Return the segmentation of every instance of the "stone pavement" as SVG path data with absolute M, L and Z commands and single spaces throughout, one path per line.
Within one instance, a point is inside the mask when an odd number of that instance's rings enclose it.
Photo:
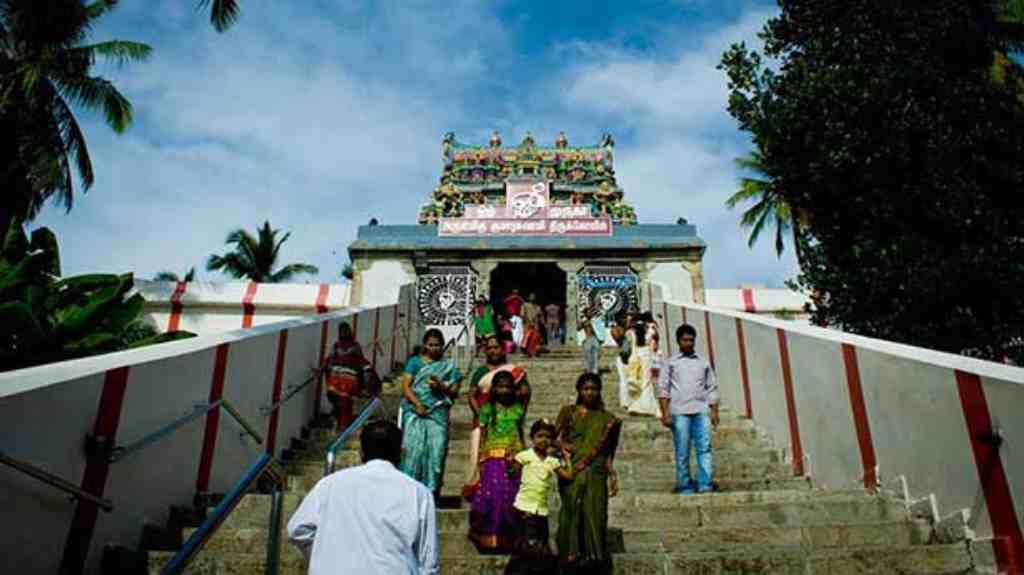
M 793 477 L 792 464 L 758 432 L 754 422 L 742 418 L 725 406 L 714 440 L 717 493 L 685 496 L 672 495 L 673 473 L 671 435 L 653 418 L 628 416 L 615 406 L 616 413 L 625 420 L 615 465 L 620 477 L 620 494 L 609 503 L 616 573 L 633 575 L 706 574 L 930 574 L 977 573 L 982 558 L 969 541 L 937 543 L 928 521 L 912 517 L 903 501 L 892 495 L 868 494 L 863 489 L 831 490 L 815 489 L 809 478 Z M 467 472 L 470 413 L 463 400 L 452 412 L 452 439 L 446 467 L 443 505 L 438 514 L 444 575 L 500 574 L 508 557 L 479 555 L 468 539 L 468 506 L 457 498 Z M 250 574 L 263 573 L 269 495 L 248 494 L 192 565 L 193 573 Z M 577 352 L 568 346 L 536 359 L 517 361 L 526 367 L 533 392 L 526 428 L 539 417 L 554 419 L 560 407 L 575 398 L 574 383 L 581 370 Z M 288 464 L 291 492 L 286 497 L 286 519 L 304 494 L 322 475 L 325 448 L 333 434 L 315 429 Z M 301 556 L 285 542 L 282 551 L 282 574 L 304 573 Z M 606 404 L 617 405 L 615 372 L 604 373 Z M 356 445 L 352 442 L 341 454 L 341 466 L 358 464 Z M 170 553 L 150 553 L 150 571 L 156 573 Z M 393 384 L 385 388 L 389 415 L 393 414 L 396 390 Z M 557 498 L 552 501 L 552 533 L 557 522 Z M 609 366 L 613 355 L 606 351 L 602 362 Z

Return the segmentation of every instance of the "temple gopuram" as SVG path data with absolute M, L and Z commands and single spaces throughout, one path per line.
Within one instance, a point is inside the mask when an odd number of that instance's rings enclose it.
M 643 307 L 646 296 L 638 287 L 644 279 L 656 281 L 675 297 L 699 302 L 704 294 L 701 263 L 706 246 L 685 219 L 676 217 L 686 208 L 682 193 L 677 206 L 666 206 L 661 216 L 678 220 L 673 224 L 642 224 L 617 181 L 614 163 L 614 139 L 606 134 L 597 145 L 573 146 L 561 131 L 550 147 L 539 145 L 529 133 L 517 146 L 505 146 L 496 131 L 485 146 L 461 143 L 449 132 L 442 141 L 442 170 L 439 182 L 419 209 L 417 225 L 362 225 L 348 251 L 354 268 L 352 305 L 370 305 L 388 298 L 404 284 L 416 282 L 420 317 L 427 326 L 461 326 L 470 316 L 473 302 L 481 296 L 496 304 L 514 288 L 524 297 L 535 295 L 539 304 L 556 303 L 564 308 L 566 327 L 573 334 L 584 312 L 611 315 Z

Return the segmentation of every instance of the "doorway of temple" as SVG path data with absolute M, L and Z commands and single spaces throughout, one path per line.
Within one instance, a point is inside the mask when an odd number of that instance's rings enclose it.
M 523 299 L 528 299 L 531 294 L 535 295 L 538 304 L 543 307 L 553 302 L 564 311 L 566 303 L 566 274 L 553 262 L 531 263 L 510 262 L 499 264 L 491 274 L 490 283 L 491 302 L 497 312 L 504 311 L 504 300 L 515 288 Z

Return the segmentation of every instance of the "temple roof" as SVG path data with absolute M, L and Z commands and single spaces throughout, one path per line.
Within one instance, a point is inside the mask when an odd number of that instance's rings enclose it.
M 623 251 L 680 250 L 704 249 L 706 245 L 697 235 L 695 226 L 687 224 L 642 224 L 629 226 L 615 225 L 613 235 L 605 237 L 553 236 L 438 237 L 437 225 L 379 225 L 358 227 L 357 240 L 349 246 L 350 253 L 356 252 L 447 251 L 542 250 L 566 251 L 577 250 Z
M 609 216 L 615 223 L 636 224 L 636 212 L 624 199 L 623 191 L 616 182 L 613 159 L 614 139 L 608 133 L 594 145 L 572 146 L 562 131 L 550 147 L 539 145 L 529 132 L 517 146 L 504 146 L 499 134 L 495 132 L 487 145 L 473 145 L 459 142 L 451 131 L 444 136 L 442 144 L 442 173 L 438 187 L 433 190 L 428 201 L 421 208 L 418 220 L 420 224 L 434 224 L 440 217 L 460 217 L 466 205 L 504 205 L 505 181 L 520 178 L 543 180 L 550 184 L 552 205 L 589 205 L 595 216 Z

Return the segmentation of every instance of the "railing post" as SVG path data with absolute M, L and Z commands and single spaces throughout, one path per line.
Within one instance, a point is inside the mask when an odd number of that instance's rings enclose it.
M 269 531 L 267 541 L 265 574 L 269 575 L 277 575 L 279 571 L 280 561 L 280 535 L 283 510 L 283 496 L 282 485 L 275 481 L 271 496 L 271 505 L 269 523 Z

